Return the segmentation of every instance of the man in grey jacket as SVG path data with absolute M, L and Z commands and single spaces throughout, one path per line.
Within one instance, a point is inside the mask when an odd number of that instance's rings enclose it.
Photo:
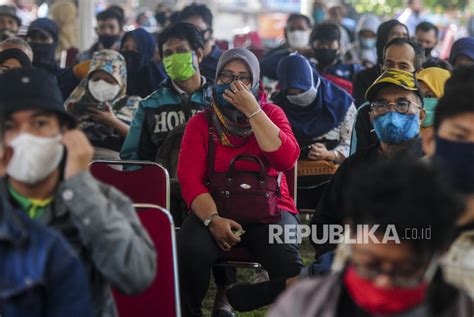
M 56 79 L 42 70 L 29 70 L 19 69 L 10 71 L 0 77 L 0 109 L 2 133 L 1 142 L 3 153 L 0 162 L 0 171 L 4 170 L 6 175 L 0 182 L 0 195 L 6 195 L 10 201 L 30 217 L 59 231 L 69 242 L 80 256 L 85 267 L 92 291 L 92 297 L 95 307 L 95 316 L 117 316 L 110 286 L 126 294 L 136 294 L 145 290 L 153 281 L 156 271 L 156 253 L 152 242 L 139 220 L 129 199 L 117 190 L 94 179 L 88 170 L 88 166 L 93 154 L 93 149 L 86 137 L 81 131 L 74 129 L 74 120 L 65 112 Z

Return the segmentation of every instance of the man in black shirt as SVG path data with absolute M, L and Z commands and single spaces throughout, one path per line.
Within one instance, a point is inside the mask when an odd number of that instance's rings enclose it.
M 419 137 L 420 125 L 423 121 L 425 115 L 422 105 L 423 99 L 417 85 L 413 73 L 394 69 L 389 69 L 383 73 L 367 91 L 366 98 L 370 103 L 370 120 L 373 124 L 378 138 L 380 142 L 347 158 L 335 173 L 317 207 L 311 223 L 319 226 L 331 224 L 342 224 L 344 216 L 343 194 L 346 188 L 348 180 L 355 171 L 368 167 L 381 160 L 399 155 L 410 155 L 420 158 L 423 154 Z M 317 256 L 334 249 L 335 245 L 324 243 L 326 244 L 313 244 Z M 317 229 L 318 233 L 324 231 Z

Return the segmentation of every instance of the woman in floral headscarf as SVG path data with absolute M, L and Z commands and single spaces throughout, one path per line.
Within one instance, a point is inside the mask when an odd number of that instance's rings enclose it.
M 127 77 L 126 64 L 124 58 L 120 53 L 110 50 L 102 50 L 94 53 L 87 76 L 71 94 L 65 103 L 66 110 L 70 112 L 78 118 L 80 128 L 85 132 L 95 149 L 95 159 L 119 159 L 119 152 L 127 132 L 140 98 L 126 95 Z

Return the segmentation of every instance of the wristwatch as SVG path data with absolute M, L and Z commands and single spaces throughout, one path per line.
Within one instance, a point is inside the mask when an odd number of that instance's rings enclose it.
M 209 217 L 203 221 L 205 226 L 208 227 L 209 227 L 210 223 L 211 225 L 212 219 L 216 216 L 218 216 L 218 213 L 216 212 L 212 214 Z

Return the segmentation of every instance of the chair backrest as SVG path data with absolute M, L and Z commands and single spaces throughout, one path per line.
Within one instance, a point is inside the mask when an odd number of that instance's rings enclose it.
M 142 204 L 135 204 L 138 215 L 143 225 L 146 229 L 154 244 L 157 252 L 157 273 L 155 279 L 150 287 L 143 294 L 131 296 L 123 295 L 114 290 L 114 296 L 120 317 L 170 317 L 181 316 L 180 306 L 177 259 L 175 230 L 172 218 L 168 211 L 156 205 Z
M 90 168 L 92 175 L 101 181 L 115 187 L 129 197 L 134 203 L 147 204 L 152 204 L 157 205 L 169 210 L 170 206 L 170 182 L 167 170 L 157 163 L 144 161 L 116 161 L 98 160 L 91 163 Z M 121 167 L 130 168 L 120 170 L 115 167 Z M 135 167 L 139 167 L 137 170 Z

